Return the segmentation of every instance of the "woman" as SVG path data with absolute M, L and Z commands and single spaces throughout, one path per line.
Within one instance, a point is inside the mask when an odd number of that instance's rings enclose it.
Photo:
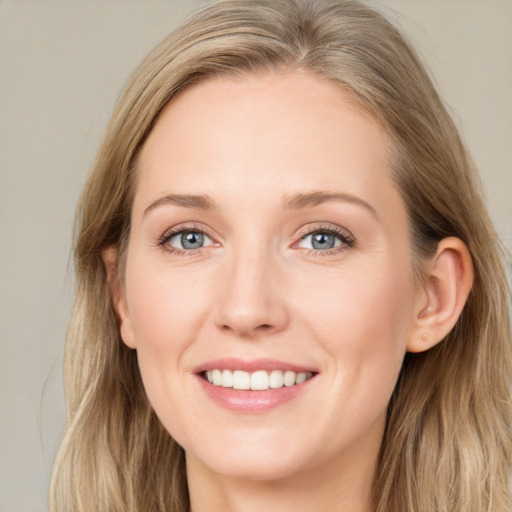
M 165 511 L 258 510 L 271 506 L 277 510 L 418 511 L 504 511 L 510 509 L 508 478 L 511 462 L 510 401 L 510 331 L 507 288 L 501 249 L 481 198 L 476 171 L 453 124 L 416 56 L 389 22 L 360 2 L 337 0 L 279 0 L 252 2 L 225 0 L 212 3 L 160 44 L 138 68 L 115 110 L 79 206 L 76 247 L 77 299 L 67 341 L 66 370 L 69 423 L 55 466 L 51 492 L 51 510 Z

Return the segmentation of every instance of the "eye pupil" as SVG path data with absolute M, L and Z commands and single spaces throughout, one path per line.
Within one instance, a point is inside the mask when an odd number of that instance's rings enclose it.
M 319 232 L 312 235 L 312 247 L 315 249 L 332 249 L 335 245 L 335 237 L 331 234 Z
M 183 248 L 188 249 L 196 249 L 202 247 L 204 243 L 204 234 L 197 232 L 186 232 L 181 235 L 181 243 Z

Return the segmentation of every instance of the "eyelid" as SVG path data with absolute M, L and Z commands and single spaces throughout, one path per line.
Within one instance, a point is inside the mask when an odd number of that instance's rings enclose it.
M 173 236 L 179 233 L 189 231 L 196 231 L 202 233 L 207 234 L 204 227 L 198 223 L 192 222 L 188 223 L 178 224 L 164 231 L 160 238 L 160 241 L 167 240 Z
M 169 253 L 181 255 L 198 255 L 203 251 L 201 250 L 218 244 L 213 236 L 209 234 L 209 230 L 205 226 L 198 223 L 193 222 L 189 223 L 179 224 L 168 229 L 160 236 L 157 242 L 157 246 L 164 248 Z M 195 232 L 200 233 L 212 241 L 211 245 L 194 249 L 182 249 L 168 245 L 169 241 L 174 237 L 185 232 Z
M 298 231 L 297 236 L 300 240 L 306 236 L 320 231 L 324 231 L 340 235 L 349 240 L 354 241 L 356 240 L 350 231 L 340 226 L 328 223 L 322 223 L 316 224 L 309 224 Z
M 298 231 L 297 236 L 298 238 L 302 238 L 318 231 L 326 231 L 343 235 L 344 237 L 352 240 L 354 237 L 351 232 L 347 229 L 337 225 L 327 222 L 325 223 L 317 223 L 309 224 L 303 227 Z
M 197 255 L 202 253 L 203 249 L 214 246 L 220 246 L 213 235 L 209 233 L 209 229 L 201 223 L 189 222 L 190 223 L 179 224 L 168 229 L 164 233 L 158 240 L 157 245 L 164 248 L 167 252 L 182 255 Z M 312 255 L 316 256 L 321 255 L 331 255 L 345 250 L 354 246 L 356 240 L 350 231 L 338 225 L 327 223 L 310 224 L 300 229 L 297 233 L 296 240 L 290 247 L 299 249 L 298 244 L 308 236 L 312 235 L 319 232 L 325 232 L 331 234 L 339 239 L 341 244 L 330 249 L 318 249 L 302 248 Z M 167 245 L 168 242 L 174 237 L 182 233 L 191 231 L 200 233 L 209 238 L 213 242 L 209 245 L 195 249 L 182 249 Z
M 345 228 L 338 225 L 328 224 L 319 224 L 311 225 L 301 228 L 297 234 L 298 240 L 293 243 L 292 247 L 297 248 L 299 243 L 309 236 L 319 232 L 325 232 L 331 234 L 336 237 L 341 241 L 341 244 L 330 249 L 321 250 L 317 249 L 302 248 L 311 254 L 316 256 L 321 255 L 329 255 L 343 251 L 354 246 L 356 241 L 356 240 L 352 233 Z

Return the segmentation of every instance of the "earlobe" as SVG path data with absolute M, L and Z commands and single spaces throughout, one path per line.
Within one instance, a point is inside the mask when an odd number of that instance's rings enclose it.
M 470 254 L 466 246 L 459 238 L 449 237 L 440 241 L 436 252 L 426 267 L 426 273 L 423 287 L 417 301 L 417 311 L 412 331 L 406 347 L 409 352 L 421 352 L 429 349 L 444 339 L 447 334 L 452 330 L 461 314 L 472 286 L 474 273 Z
M 116 315 L 122 340 L 129 348 L 135 348 L 134 338 L 132 325 L 125 294 L 118 273 L 118 263 L 117 265 L 118 253 L 114 247 L 108 247 L 102 251 L 102 258 L 105 265 L 111 296 L 112 305 Z

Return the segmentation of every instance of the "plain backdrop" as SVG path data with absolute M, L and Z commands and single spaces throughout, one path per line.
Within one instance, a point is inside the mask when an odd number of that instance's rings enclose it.
M 46 510 L 46 494 L 51 465 L 63 429 L 65 412 L 61 379 L 63 344 L 73 296 L 73 276 L 68 264 L 74 207 L 114 103 L 130 72 L 148 51 L 185 17 L 201 0 L 136 1 L 88 0 L 48 1 L 0 0 L 0 364 L 0 512 L 37 512 Z M 371 3 L 387 10 L 409 36 L 425 59 L 481 171 L 491 214 L 506 246 L 512 248 L 512 0 L 376 0 Z

